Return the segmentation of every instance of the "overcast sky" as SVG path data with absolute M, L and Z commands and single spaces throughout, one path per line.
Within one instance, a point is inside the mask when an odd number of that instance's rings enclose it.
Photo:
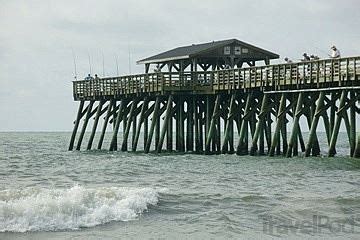
M 330 46 L 334 44 L 340 49 L 343 56 L 360 55 L 360 1 L 354 0 L 295 0 L 266 0 L 190 1 L 186 0 L 176 1 L 154 0 L 150 1 L 140 0 L 134 1 L 118 0 L 100 1 L 0 0 L 0 131 L 71 131 L 78 104 L 72 100 L 72 82 L 74 75 L 72 48 L 75 53 L 78 77 L 83 77 L 89 72 L 88 55 L 90 56 L 93 73 L 103 74 L 102 61 L 104 55 L 105 63 L 105 75 L 116 75 L 116 57 L 118 58 L 120 74 L 143 72 L 143 67 L 135 65 L 137 60 L 178 46 L 231 38 L 235 38 L 280 54 L 282 59 L 285 55 L 295 59 L 306 52 L 324 57 Z M 131 65 L 129 67 L 129 51 Z

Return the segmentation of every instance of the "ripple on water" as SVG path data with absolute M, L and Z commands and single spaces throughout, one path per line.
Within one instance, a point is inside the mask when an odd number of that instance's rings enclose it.
M 123 238 L 146 232 L 146 237 L 152 237 L 156 232 L 165 236 L 170 232 L 182 238 L 190 238 L 197 234 L 198 238 L 240 238 L 248 232 L 255 233 L 258 238 L 265 236 L 262 230 L 262 216 L 272 216 L 294 221 L 308 221 L 314 213 L 342 220 L 360 213 L 360 190 L 359 186 L 360 172 L 360 161 L 347 158 L 345 154 L 335 158 L 309 158 L 255 157 L 231 155 L 212 155 L 208 156 L 191 154 L 152 154 L 99 151 L 66 151 L 69 133 L 23 135 L 19 134 L 0 135 L 0 142 L 6 142 L 6 145 L 0 145 L 0 189 L 6 191 L 16 191 L 20 189 L 38 189 L 39 192 L 8 200 L 0 199 L 1 205 L 7 211 L 4 222 L 4 211 L 0 210 L 0 226 L 7 231 L 36 231 L 70 229 L 80 229 L 84 227 L 98 226 L 99 227 L 77 232 L 81 239 L 84 233 L 100 235 L 107 231 L 111 236 L 121 236 L 128 231 L 134 235 L 127 235 Z M 139 193 L 141 201 L 132 194 L 117 199 L 114 195 L 120 194 L 123 189 L 139 190 L 144 188 L 149 189 L 157 194 L 154 198 L 141 197 L 143 193 Z M 346 140 L 340 133 L 338 153 L 348 152 Z M 121 199 L 128 199 L 126 208 L 121 208 Z M 75 191 L 69 190 L 76 186 L 82 186 L 82 190 Z M 70 238 L 74 236 L 72 232 L 64 230 Z M 169 189 L 166 193 L 156 190 L 162 188 Z M 126 219 L 137 220 L 125 225 Z M 135 215 L 123 215 L 124 211 L 128 213 L 132 211 Z M 98 193 L 106 189 L 112 193 Z M 20 226 L 17 230 L 10 222 Z M 323 138 L 319 133 L 319 139 Z M 130 216 L 135 218 L 124 218 Z

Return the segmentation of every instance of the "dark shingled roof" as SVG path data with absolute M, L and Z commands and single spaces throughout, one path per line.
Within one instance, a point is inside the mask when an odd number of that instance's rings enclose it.
M 279 58 L 279 55 L 275 53 L 262 49 L 244 42 L 240 41 L 236 39 L 229 39 L 227 40 L 215 41 L 207 43 L 197 44 L 175 48 L 171 50 L 137 61 L 139 62 L 136 63 L 141 64 L 150 63 L 163 62 L 182 59 L 187 59 L 195 56 L 200 53 L 214 49 L 236 42 L 240 45 L 253 49 L 266 55 L 271 59 Z

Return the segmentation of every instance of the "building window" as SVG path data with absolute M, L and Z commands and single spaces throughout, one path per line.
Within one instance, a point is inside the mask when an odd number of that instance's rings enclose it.
M 242 48 L 242 53 L 249 53 L 249 50 L 246 48 Z
M 224 49 L 224 54 L 226 55 L 230 55 L 231 51 L 231 50 L 230 46 L 225 46 Z
M 234 51 L 236 56 L 237 55 L 241 55 L 241 47 L 239 46 L 235 46 Z

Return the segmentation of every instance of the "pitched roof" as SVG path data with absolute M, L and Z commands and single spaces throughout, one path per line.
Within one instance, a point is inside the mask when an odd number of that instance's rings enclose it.
M 207 43 L 198 44 L 194 44 L 187 46 L 179 47 L 147 58 L 137 61 L 138 64 L 162 62 L 177 60 L 183 59 L 187 59 L 197 55 L 203 52 L 218 48 L 235 42 L 240 45 L 248 47 L 253 49 L 266 55 L 271 59 L 279 58 L 278 54 L 265 50 L 249 44 L 236 39 L 229 39 L 227 40 L 215 41 Z

